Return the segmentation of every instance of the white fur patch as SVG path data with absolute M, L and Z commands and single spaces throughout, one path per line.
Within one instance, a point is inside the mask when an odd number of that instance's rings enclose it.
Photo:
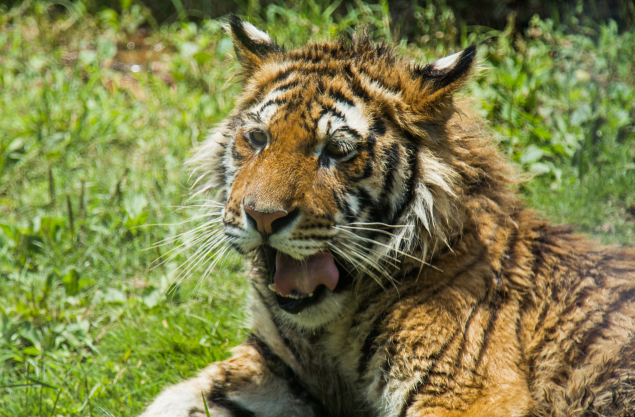
M 209 392 L 211 379 L 206 376 L 199 375 L 199 376 L 170 387 L 162 392 L 140 417 L 189 417 L 192 409 L 204 410 L 202 395 Z M 215 413 L 214 416 L 222 416 L 225 414 Z
M 272 43 L 272 40 L 268 34 L 258 29 L 250 23 L 242 21 L 243 27 L 248 36 L 254 41 L 258 43 L 265 44 Z
M 290 314 L 283 311 L 283 317 L 289 322 L 301 329 L 307 330 L 320 328 L 340 318 L 342 313 L 346 307 L 351 301 L 351 293 L 347 291 L 346 292 L 334 293 L 329 290 L 325 290 L 328 292 L 322 301 L 306 308 L 304 311 L 296 314 Z
M 417 374 L 406 380 L 402 380 L 392 379 L 388 384 L 384 390 L 383 395 L 375 402 L 378 407 L 382 411 L 381 415 L 387 417 L 398 417 L 401 413 L 402 406 L 405 404 L 410 393 L 416 386 L 422 378 Z M 375 387 L 384 377 L 382 374 L 374 383 Z M 373 392 L 369 388 L 369 392 Z
M 345 121 L 330 112 L 328 112 L 321 116 L 317 124 L 317 136 L 321 138 L 327 138 L 332 136 L 339 128 L 347 127 L 357 132 L 363 137 L 367 135 L 369 131 L 369 124 L 367 118 L 363 116 L 358 108 L 352 107 L 342 103 L 336 102 L 335 107 L 344 117 Z M 356 142 L 357 138 L 351 136 L 346 133 L 342 133 L 342 137 L 337 138 L 351 142 Z M 323 141 L 315 150 L 315 154 L 321 154 L 324 145 L 327 143 Z
M 436 61 L 433 65 L 434 69 L 438 70 L 442 70 L 449 69 L 454 66 L 462 54 L 464 52 L 462 51 L 452 55 L 442 58 Z
M 343 114 L 346 120 L 346 124 L 353 129 L 363 136 L 367 136 L 369 129 L 369 124 L 366 116 L 363 115 L 360 108 L 356 106 L 350 106 L 347 104 L 337 101 L 335 101 L 334 105 L 337 110 Z

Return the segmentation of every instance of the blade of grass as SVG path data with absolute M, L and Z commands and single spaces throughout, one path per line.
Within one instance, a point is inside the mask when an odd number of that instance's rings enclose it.
M 202 391 L 201 390 L 201 395 L 202 397 L 205 410 L 206 416 L 209 417 L 210 417 L 210 413 L 208 407 L 207 402 L 204 395 Z

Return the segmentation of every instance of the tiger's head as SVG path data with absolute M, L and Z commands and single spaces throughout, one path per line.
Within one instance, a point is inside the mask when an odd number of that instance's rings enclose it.
M 458 230 L 459 175 L 451 161 L 454 157 L 448 149 L 448 122 L 456 113 L 452 97 L 468 76 L 476 54 L 475 46 L 422 67 L 397 57 L 389 46 L 372 43 L 364 33 L 334 42 L 314 43 L 288 52 L 252 25 L 232 15 L 228 27 L 234 41 L 236 54 L 243 68 L 244 90 L 232 112 L 193 156 L 199 194 L 212 193 L 220 204 L 225 240 L 241 254 L 254 254 L 264 262 L 269 294 L 290 320 L 312 328 L 336 319 L 354 290 L 355 284 L 371 279 L 387 284 L 409 264 L 418 268 Z

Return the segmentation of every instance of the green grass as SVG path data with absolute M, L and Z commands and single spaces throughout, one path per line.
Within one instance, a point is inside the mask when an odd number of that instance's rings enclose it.
M 0 13 L 0 309 L 0 416 L 135 415 L 166 385 L 191 376 L 207 363 L 228 357 L 230 348 L 244 339 L 245 270 L 240 259 L 233 257 L 208 279 L 198 282 L 205 268 L 195 268 L 190 278 L 174 284 L 175 271 L 192 253 L 186 250 L 165 263 L 156 262 L 175 246 L 152 246 L 195 226 L 196 210 L 186 209 L 189 181 L 183 164 L 193 146 L 203 140 L 207 131 L 229 112 L 240 84 L 227 82 L 238 66 L 228 58 L 232 44 L 216 21 L 156 26 L 149 33 L 138 30 L 148 17 L 147 11 L 133 3 L 121 16 L 108 8 L 93 16 L 83 13 L 81 3 L 72 3 L 68 12 L 55 14 L 42 2 L 33 2 L 28 8 Z M 515 35 L 511 27 L 500 33 L 457 26 L 451 11 L 430 7 L 415 7 L 423 37 L 415 44 L 399 43 L 400 53 L 424 62 L 454 52 L 474 42 L 490 39 L 478 48 L 487 69 L 477 76 L 465 93 L 491 125 L 503 151 L 534 179 L 519 186 L 529 204 L 557 221 L 570 223 L 608 243 L 627 244 L 633 240 L 635 212 L 635 80 L 634 71 L 635 29 L 619 32 L 614 23 L 582 26 L 572 17 L 556 28 L 551 21 L 534 20 L 523 37 Z M 344 16 L 320 3 L 304 2 L 289 9 L 275 4 L 259 9 L 252 19 L 286 46 L 334 36 L 359 24 L 373 24 L 377 38 L 401 39 L 390 19 L 387 2 L 347 9 Z

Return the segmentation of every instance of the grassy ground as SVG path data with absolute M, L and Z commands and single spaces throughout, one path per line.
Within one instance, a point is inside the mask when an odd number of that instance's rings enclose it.
M 192 251 L 172 252 L 173 258 L 164 256 L 177 245 L 152 246 L 196 226 L 195 209 L 184 209 L 189 183 L 183 164 L 191 148 L 203 139 L 207 130 L 227 114 L 240 85 L 227 82 L 237 65 L 227 57 L 232 45 L 216 21 L 181 22 L 147 31 L 138 29 L 149 17 L 143 8 L 133 5 L 120 15 L 108 9 L 89 17 L 76 2 L 67 12 L 52 16 L 45 3 L 35 2 L 24 8 L 0 13 L 0 309 L 0 416 L 135 415 L 166 385 L 190 376 L 209 362 L 223 358 L 244 336 L 242 305 L 246 288 L 242 260 L 233 257 L 204 281 L 199 280 L 206 267 L 196 265 L 182 282 L 176 278 Z M 486 68 L 465 93 L 489 122 L 502 149 L 533 179 L 519 186 L 529 204 L 559 222 L 569 222 L 604 241 L 627 245 L 635 235 L 635 80 L 634 71 L 635 29 L 619 33 L 615 25 L 580 26 L 573 18 L 555 29 L 550 21 L 535 20 L 522 38 L 512 35 L 511 25 L 504 33 L 455 29 L 452 13 L 430 7 L 416 9 L 422 37 L 418 44 L 398 46 L 402 53 L 424 62 L 488 38 L 478 49 Z M 396 40 L 385 2 L 375 7 L 361 3 L 344 16 L 333 15 L 333 9 L 302 3 L 293 10 L 269 5 L 255 21 L 287 45 L 332 36 L 359 23 L 373 23 L 376 36 Z

